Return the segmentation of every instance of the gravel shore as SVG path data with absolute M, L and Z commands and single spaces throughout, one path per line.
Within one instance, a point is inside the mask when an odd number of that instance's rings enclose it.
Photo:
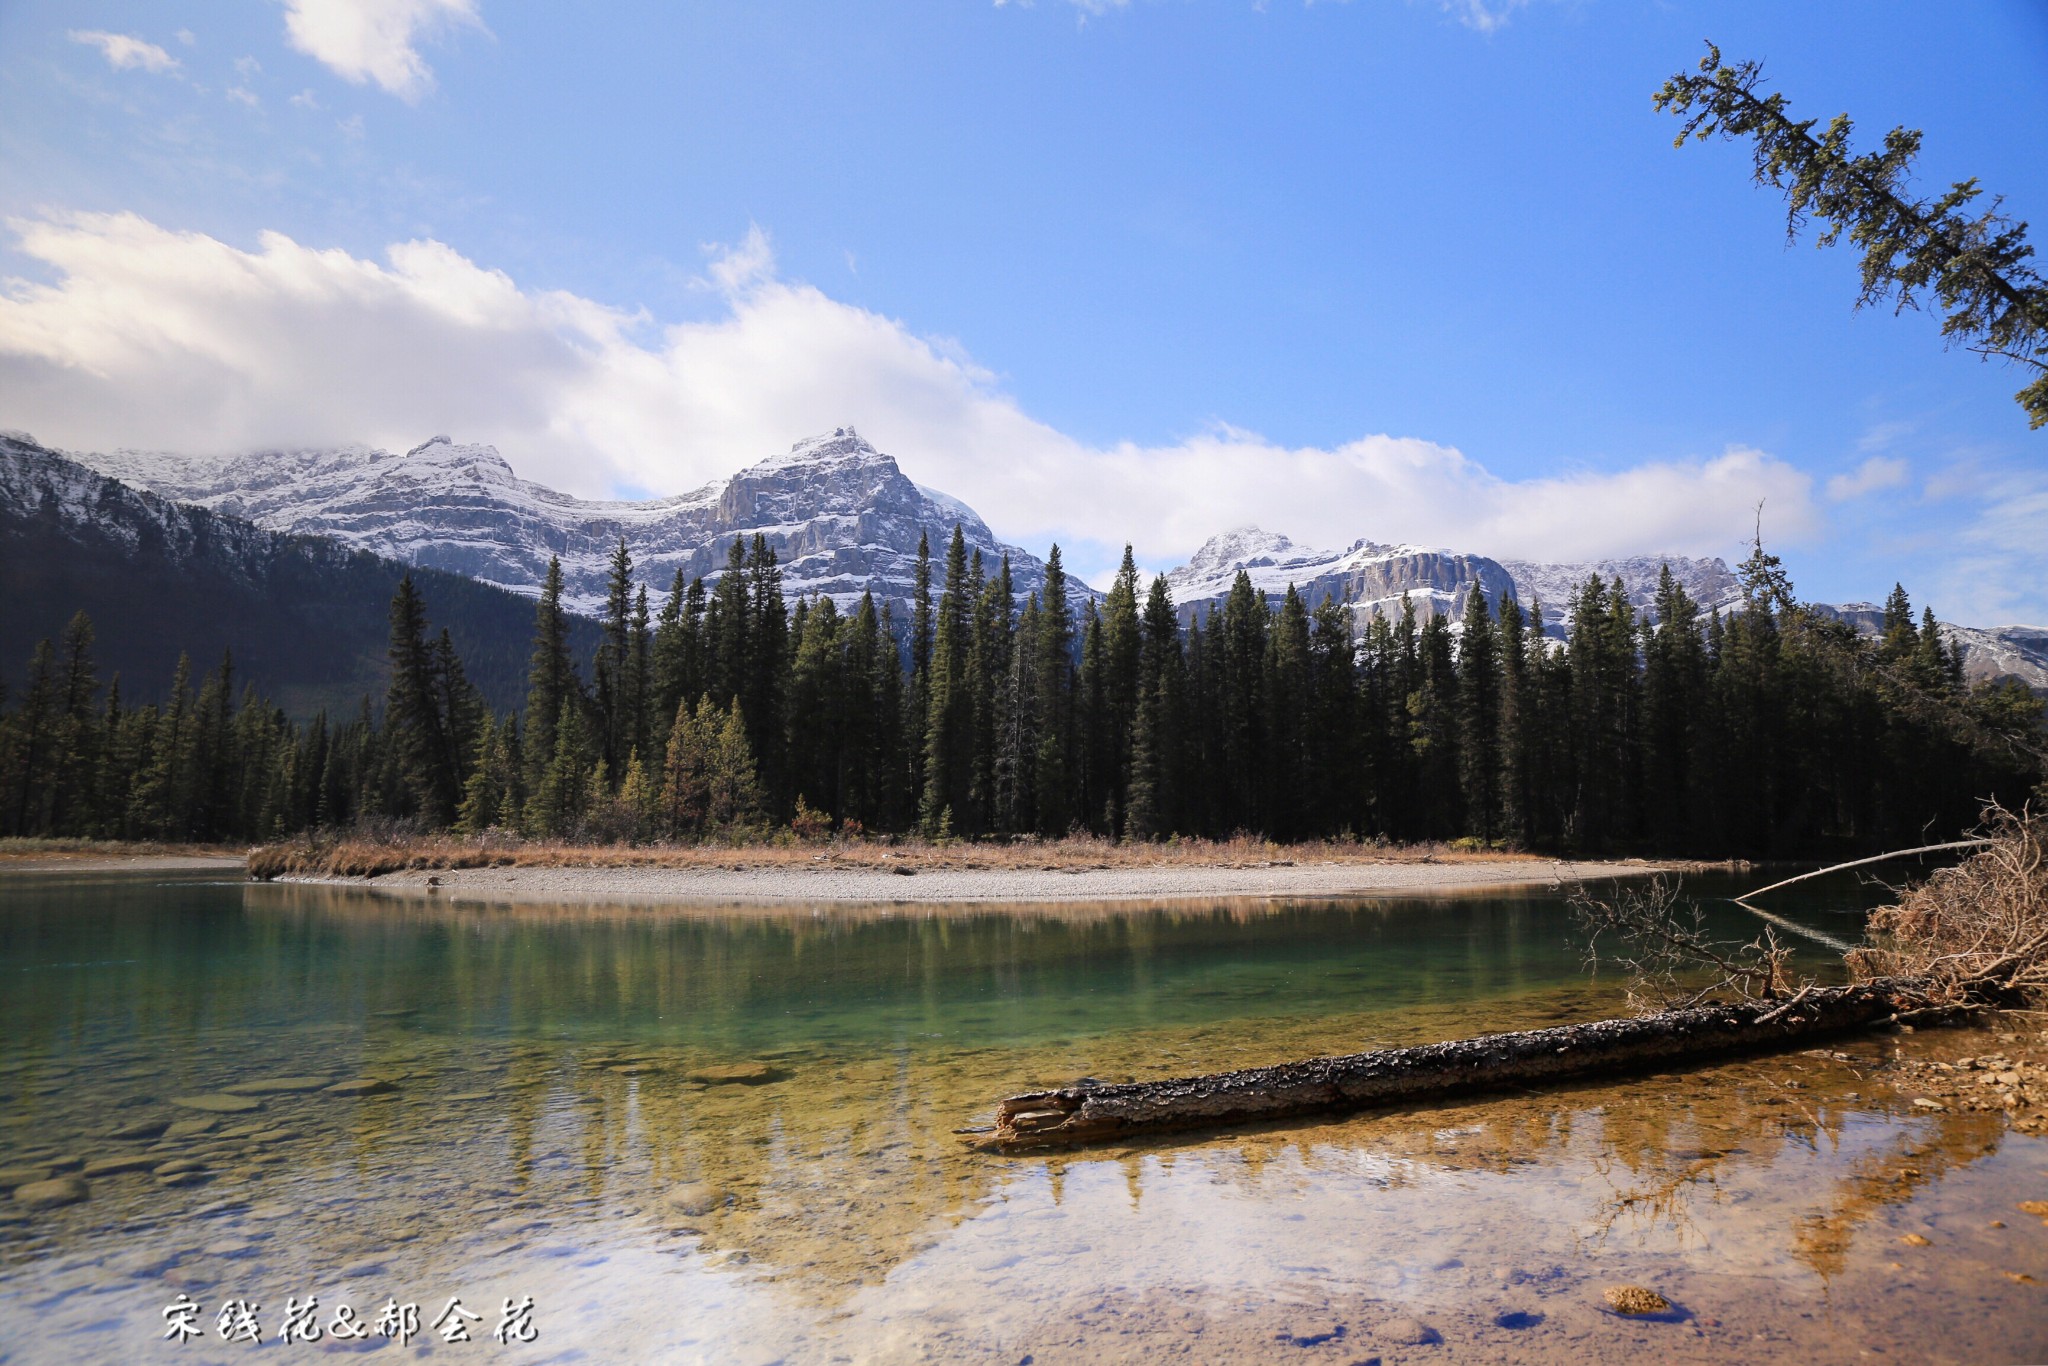
M 748 868 L 502 868 L 399 872 L 361 879 L 289 879 L 481 901 L 654 901 L 726 904 L 808 902 L 906 903 L 957 902 L 1029 903 L 1233 897 L 1307 897 L 1368 894 L 1409 895 L 1648 874 L 1669 867 L 1642 861 L 1580 862 L 1503 859 L 1433 863 L 1401 861 L 1229 867 L 1170 866 L 1081 869 L 923 869 L 894 871 L 829 866 Z

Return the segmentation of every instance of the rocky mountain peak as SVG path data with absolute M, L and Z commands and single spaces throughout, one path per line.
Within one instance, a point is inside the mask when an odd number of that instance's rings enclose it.
M 878 450 L 858 434 L 851 425 L 794 442 L 786 453 L 769 457 L 742 471 L 741 475 L 765 476 L 774 473 L 798 469 L 842 471 L 870 466 L 882 466 L 893 472 L 897 469 L 894 459 Z
M 1254 525 L 1246 524 L 1213 536 L 1198 549 L 1187 564 L 1169 574 L 1169 581 L 1173 582 L 1173 575 L 1184 575 L 1190 579 L 1205 577 L 1226 568 L 1234 572 L 1236 568 L 1256 564 L 1269 564 L 1300 550 L 1286 535 L 1266 532 Z
M 1240 571 L 1270 601 L 1278 601 L 1292 585 L 1312 610 L 1328 597 L 1351 605 L 1354 622 L 1361 628 L 1375 611 L 1397 616 L 1406 595 L 1419 613 L 1461 616 L 1472 593 L 1482 593 L 1492 608 L 1515 595 L 1515 585 L 1505 569 L 1486 557 L 1408 546 L 1386 546 L 1361 538 L 1340 553 L 1299 546 L 1284 535 L 1245 525 L 1210 539 L 1187 564 L 1168 572 L 1167 578 L 1183 616 L 1191 616 L 1201 604 L 1221 601 L 1231 590 Z
M 561 558 L 567 605 L 589 613 L 604 604 L 608 559 L 623 535 L 642 579 L 658 597 L 675 576 L 716 578 L 733 541 L 761 536 L 775 551 L 790 595 L 827 594 L 848 608 L 866 591 L 900 602 L 910 593 L 917 544 L 923 536 L 940 556 L 955 523 L 990 565 L 1009 555 L 1020 594 L 1042 586 L 1043 565 L 1026 551 L 1000 543 L 981 518 L 957 500 L 919 487 L 886 455 L 848 426 L 796 442 L 787 450 L 693 492 L 652 500 L 582 500 L 519 478 L 495 448 L 438 435 L 399 454 L 360 446 L 314 451 L 265 451 L 218 460 L 126 452 L 78 457 L 87 465 L 133 486 L 247 519 L 267 529 L 320 535 L 416 565 L 456 572 L 523 593 L 536 594 L 551 555 Z

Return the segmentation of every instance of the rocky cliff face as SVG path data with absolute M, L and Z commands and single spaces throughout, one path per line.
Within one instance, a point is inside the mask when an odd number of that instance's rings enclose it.
M 938 576 L 954 524 L 993 570 L 1007 552 L 1020 595 L 1043 588 L 1043 563 L 1026 551 L 1000 543 L 984 522 L 962 503 L 918 486 L 850 427 L 806 440 L 725 480 L 675 497 L 637 502 L 579 500 L 517 477 L 494 448 L 435 438 L 401 455 L 363 447 L 310 451 L 268 451 L 214 461 L 128 451 L 74 457 L 101 473 L 181 502 L 195 504 L 275 530 L 319 535 L 412 564 L 456 572 L 520 592 L 536 594 L 551 554 L 561 557 L 567 602 L 577 611 L 592 612 L 603 606 L 609 557 L 622 534 L 652 595 L 665 590 L 675 573 L 716 578 L 733 540 L 761 534 L 777 552 L 789 594 L 826 593 L 848 608 L 867 590 L 900 602 L 911 593 L 918 537 L 928 535 Z
M 1491 609 L 1516 596 L 1514 582 L 1503 566 L 1485 557 L 1411 546 L 1391 546 L 1360 540 L 1341 553 L 1300 547 L 1284 536 L 1245 526 L 1210 539 L 1187 564 L 1167 573 L 1168 582 L 1184 618 L 1226 598 L 1240 570 L 1247 574 L 1256 590 L 1277 602 L 1293 584 L 1311 610 L 1330 597 L 1351 604 L 1355 626 L 1361 630 L 1376 610 L 1397 616 L 1404 594 L 1413 602 L 1419 616 L 1446 614 L 1461 617 L 1473 592 L 1483 593 Z
M 1605 583 L 1620 578 L 1632 606 L 1654 618 L 1654 605 L 1661 569 L 1668 564 L 1679 582 L 1703 613 L 1718 609 L 1725 613 L 1741 602 L 1740 583 L 1721 558 L 1692 558 L 1674 555 L 1648 555 L 1616 560 L 1563 564 L 1546 564 L 1521 561 L 1503 561 L 1525 606 L 1538 601 L 1542 606 L 1548 633 L 1561 636 L 1570 619 L 1569 606 L 1573 594 L 1596 573 Z

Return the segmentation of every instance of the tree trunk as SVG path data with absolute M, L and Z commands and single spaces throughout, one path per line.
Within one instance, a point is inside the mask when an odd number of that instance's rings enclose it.
M 1894 980 L 1831 988 L 1810 988 L 1791 1000 L 1702 1006 L 1630 1019 L 1615 1019 L 1303 1061 L 1174 1080 L 1065 1088 L 1013 1096 L 998 1103 L 995 1127 L 976 1140 L 982 1146 L 1007 1151 L 1114 1141 L 1167 1131 L 1214 1127 L 1432 1100 L 1462 1094 L 1683 1066 L 1733 1054 L 1781 1049 L 1880 1024 L 1934 1004 L 1917 983 Z

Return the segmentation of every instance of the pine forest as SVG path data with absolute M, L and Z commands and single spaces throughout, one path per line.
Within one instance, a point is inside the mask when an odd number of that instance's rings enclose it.
M 241 843 L 321 831 L 441 832 L 594 843 L 919 835 L 933 839 L 1058 837 L 1078 830 L 1129 841 L 1253 834 L 1283 842 L 1323 838 L 1584 853 L 1765 857 L 1882 847 L 1969 824 L 1986 800 L 2023 801 L 2040 780 L 2041 701 L 2017 683 L 1964 687 L 1960 656 L 1895 588 L 1877 639 L 1800 607 L 1777 561 L 1758 545 L 1744 566 L 1741 608 L 1703 616 L 1666 569 L 1652 613 L 1638 614 L 1620 582 L 1589 578 L 1573 595 L 1566 640 L 1545 634 L 1543 605 L 1471 594 L 1462 622 L 1414 610 L 1372 615 L 1360 636 L 1345 603 L 1264 598 L 1242 573 L 1225 601 L 1184 623 L 1162 577 L 1143 584 L 1129 554 L 1103 602 L 1072 591 L 1053 547 L 1043 592 L 1016 604 L 1008 565 L 969 555 L 957 527 L 941 556 L 922 546 L 905 620 L 869 594 L 844 613 L 827 597 L 787 604 L 773 550 L 735 540 L 722 574 L 649 592 L 620 541 L 594 659 L 575 659 L 556 567 L 538 602 L 526 706 L 518 714 L 492 715 L 409 575 L 391 599 L 388 690 L 348 713 L 298 721 L 237 683 L 231 658 L 202 675 L 182 661 L 165 700 L 132 706 L 94 667 L 92 623 L 81 613 L 0 695 L 0 834 Z

